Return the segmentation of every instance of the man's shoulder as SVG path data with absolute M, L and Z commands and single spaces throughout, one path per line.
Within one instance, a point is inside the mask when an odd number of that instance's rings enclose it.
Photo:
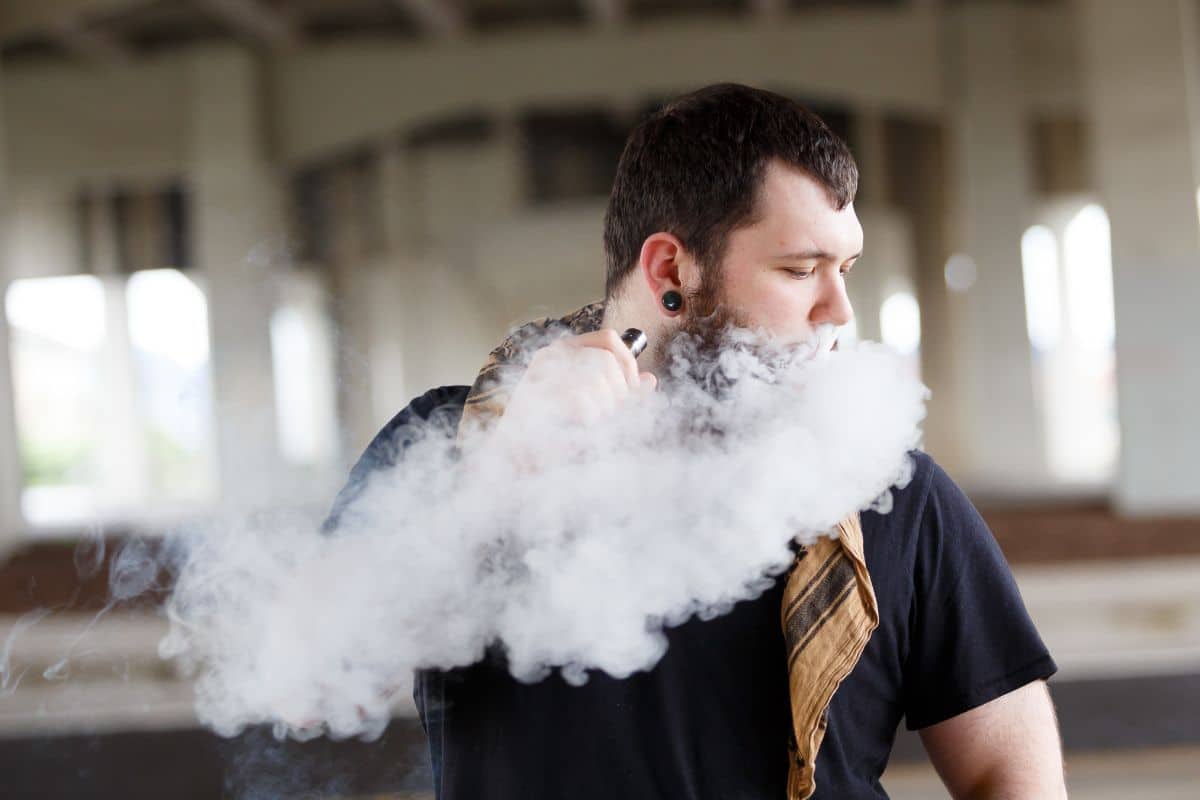
M 415 425 L 421 425 L 435 422 L 453 426 L 461 415 L 470 387 L 461 385 L 447 385 L 433 388 L 414 398 L 385 424 L 368 447 L 366 456 L 374 456 L 374 460 L 386 463 L 393 463 L 395 459 L 395 448 L 405 440 L 405 430 Z
M 913 451 L 911 455 L 913 464 L 912 478 L 904 488 L 893 490 L 892 508 L 888 513 L 864 512 L 861 516 L 865 534 L 875 534 L 867 541 L 885 549 L 890 560 L 903 554 L 903 561 L 954 564 L 968 562 L 983 565 L 988 569 L 1007 569 L 1007 565 L 985 520 L 966 493 L 934 458 L 923 452 Z
M 868 549 L 882 563 L 893 563 L 898 559 L 904 563 L 911 563 L 917 558 L 919 549 L 949 554 L 953 551 L 991 546 L 991 535 L 984 521 L 966 494 L 934 458 L 927 453 L 915 450 L 910 452 L 912 468 L 911 479 L 901 488 L 892 487 L 890 508 L 884 513 L 865 511 L 860 516 Z
M 412 399 L 393 419 L 394 421 L 405 415 L 421 419 L 428 419 L 440 409 L 451 411 L 464 405 L 471 387 L 466 385 L 444 385 L 430 389 L 423 394 Z
M 429 425 L 442 425 L 447 430 L 452 430 L 458 423 L 470 386 L 450 385 L 431 389 L 412 400 L 386 423 L 370 442 L 351 470 L 347 483 L 338 494 L 321 530 L 327 533 L 334 531 L 342 522 L 343 515 L 362 492 L 373 475 L 396 466 L 407 448 Z
M 911 463 L 911 476 L 902 488 L 892 488 L 893 506 L 895 510 L 905 509 L 913 512 L 912 522 L 918 522 L 927 510 L 930 503 L 942 503 L 949 502 L 955 505 L 971 505 L 965 493 L 940 464 L 928 453 L 918 450 L 912 450 L 908 453 Z
M 874 511 L 866 511 L 861 516 L 864 527 L 878 528 L 899 526 L 908 529 L 915 529 L 919 524 L 934 483 L 938 480 L 938 476 L 944 473 L 931 456 L 923 451 L 911 450 L 908 454 L 910 469 L 908 477 L 901 487 L 893 486 L 890 490 L 891 500 L 886 512 Z

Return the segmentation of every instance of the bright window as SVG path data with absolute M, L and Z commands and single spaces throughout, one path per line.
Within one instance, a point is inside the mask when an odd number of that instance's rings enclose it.
M 105 294 L 101 281 L 92 275 L 14 280 L 5 294 L 5 312 L 10 329 L 10 350 L 19 453 L 23 477 L 22 514 L 36 524 L 86 516 L 94 510 L 102 476 L 100 466 L 102 406 L 98 401 L 105 389 L 104 354 L 107 340 Z
M 884 343 L 906 356 L 916 355 L 920 347 L 921 327 L 919 306 L 915 297 L 909 292 L 897 292 L 890 295 L 882 304 L 880 310 L 880 319 L 881 337 Z
M 1059 289 L 1059 264 L 1057 240 L 1052 230 L 1044 225 L 1037 225 L 1028 229 L 1022 237 L 1022 256 L 1027 329 L 1031 343 L 1037 351 L 1048 352 L 1058 346 L 1061 330 L 1061 301 Z
M 136 376 L 136 395 L 143 436 L 145 440 L 151 492 L 167 500 L 202 500 L 214 496 L 216 485 L 211 378 L 207 305 L 204 293 L 189 276 L 173 268 L 136 272 L 130 277 L 126 289 L 127 314 L 130 344 Z
M 54 527 L 98 521 L 126 521 L 148 512 L 159 512 L 214 499 L 216 491 L 211 374 L 209 360 L 207 310 L 204 292 L 178 269 L 138 271 L 129 277 L 81 275 L 17 280 L 10 285 L 5 297 L 5 314 L 9 325 L 14 399 L 23 480 L 21 514 L 34 527 Z
M 270 332 L 275 388 L 277 430 L 280 452 L 287 462 L 300 467 L 323 467 L 332 463 L 338 448 L 332 325 L 323 303 L 323 295 L 319 283 L 310 276 L 295 272 L 284 288 L 284 300 L 270 319 Z
M 1115 331 L 1109 223 L 1103 208 L 1096 204 L 1074 205 L 1046 215 L 1053 222 L 1029 228 L 1021 239 L 1028 331 L 1035 358 L 1035 380 L 1045 422 L 1047 462 L 1052 475 L 1065 483 L 1091 485 L 1108 483 L 1115 471 L 1119 445 L 1115 375 Z
M 1079 211 L 1066 226 L 1064 240 L 1067 313 L 1073 336 L 1080 347 L 1090 350 L 1107 350 L 1112 348 L 1115 340 L 1115 321 L 1109 222 L 1106 212 L 1098 205 L 1092 204 Z

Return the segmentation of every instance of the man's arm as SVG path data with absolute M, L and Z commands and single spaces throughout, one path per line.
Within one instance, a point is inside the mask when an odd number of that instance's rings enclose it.
M 1056 800 L 1067 797 L 1060 740 L 1053 706 L 1044 681 L 1034 681 L 975 708 L 920 730 L 919 734 L 932 762 L 953 798 L 957 800 Z

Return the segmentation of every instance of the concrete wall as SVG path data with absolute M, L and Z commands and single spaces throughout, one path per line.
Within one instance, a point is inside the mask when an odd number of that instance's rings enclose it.
M 6 322 L 3 297 L 11 278 L 8 259 L 0 259 L 0 324 L 0 350 L 0 559 L 17 544 L 24 527 L 19 513 L 20 475 L 9 353 L 8 326 Z M 7 243 L 8 231 L 7 221 L 10 196 L 8 189 L 5 151 L 3 134 L 4 126 L 4 95 L 0 91 L 0 253 Z M 4 84 L 0 72 L 0 87 Z
M 85 64 L 57 64 L 10 70 L 3 75 L 3 91 L 9 111 L 5 117 L 5 146 L 12 184 L 22 189 L 29 185 L 68 186 L 90 180 L 134 180 L 180 175 L 185 171 L 188 131 L 187 55 L 174 53 L 126 65 L 113 65 L 101 69 Z
M 1089 1 L 1080 3 L 1094 157 L 1101 196 L 1111 218 L 1118 385 L 1122 448 L 1116 499 L 1127 512 L 1145 514 L 1158 512 L 1193 513 L 1200 511 L 1200 476 L 1195 455 L 1200 442 L 1195 410 L 1200 407 L 1200 335 L 1195 309 L 1200 297 L 1200 229 L 1196 208 L 1200 130 L 1200 107 L 1197 103 L 1199 59 L 1196 6 L 1189 0 L 1148 0 L 1135 6 Z
M 273 307 L 272 273 L 290 266 L 258 258 L 280 240 L 288 177 L 296 169 L 367 147 L 385 154 L 385 187 L 378 200 L 386 231 L 381 251 L 346 249 L 337 259 L 333 284 L 342 351 L 359 363 L 342 377 L 343 460 L 351 460 L 379 426 L 411 396 L 439 383 L 469 383 L 484 355 L 511 325 L 545 314 L 560 314 L 601 295 L 600 201 L 532 208 L 514 119 L 529 108 L 634 107 L 648 99 L 714 80 L 742 80 L 851 108 L 859 121 L 874 120 L 875 139 L 863 138 L 864 196 L 860 211 L 868 230 L 867 256 L 852 286 L 863 336 L 878 336 L 878 306 L 886 294 L 907 281 L 924 301 L 936 299 L 940 227 L 923 211 L 888 203 L 880 175 L 906 156 L 880 139 L 885 117 L 943 124 L 955 149 L 945 183 L 954 211 L 944 224 L 985 268 L 975 293 L 926 308 L 925 371 L 936 394 L 927 426 L 932 451 L 969 484 L 1026 493 L 1044 486 L 1019 277 L 1018 236 L 1032 205 L 1025 127 L 1033 113 L 1077 113 L 1081 110 L 1078 24 L 1072 7 L 1000 3 L 981 9 L 941 12 L 928 6 L 793 14 L 778 20 L 696 20 L 644 24 L 625 31 L 547 29 L 404 45 L 382 39 L 303 47 L 291 53 L 254 54 L 235 46 L 190 48 L 103 69 L 74 65 L 29 65 L 0 76 L 4 99 L 9 235 L 0 243 L 9 277 L 75 271 L 73 198 L 79 186 L 182 178 L 194 193 L 194 244 L 201 269 L 209 273 L 218 407 L 247 409 L 253 422 L 221 421 L 225 453 L 254 430 L 274 431 L 266 322 Z M 432 121 L 475 112 L 490 118 L 499 133 L 478 144 L 419 146 L 396 155 L 408 133 Z M 257 461 L 275 463 L 269 432 Z
M 308 50 L 275 62 L 282 151 L 288 160 L 303 160 L 334 150 L 347 141 L 369 138 L 468 108 L 500 113 L 531 105 L 553 106 L 580 103 L 638 101 L 721 80 L 739 80 L 832 99 L 936 114 L 942 105 L 937 18 L 903 9 L 804 14 L 773 22 L 737 21 L 677 21 L 616 32 L 550 30 L 400 48 L 387 42 L 348 44 Z

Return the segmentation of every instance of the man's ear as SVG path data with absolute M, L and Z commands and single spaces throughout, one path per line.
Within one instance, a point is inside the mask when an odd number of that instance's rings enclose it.
M 638 267 L 643 283 L 656 299 L 669 291 L 681 292 L 685 294 L 699 284 L 699 275 L 693 260 L 678 237 L 666 232 L 657 232 L 648 237 L 644 242 L 639 257 Z

